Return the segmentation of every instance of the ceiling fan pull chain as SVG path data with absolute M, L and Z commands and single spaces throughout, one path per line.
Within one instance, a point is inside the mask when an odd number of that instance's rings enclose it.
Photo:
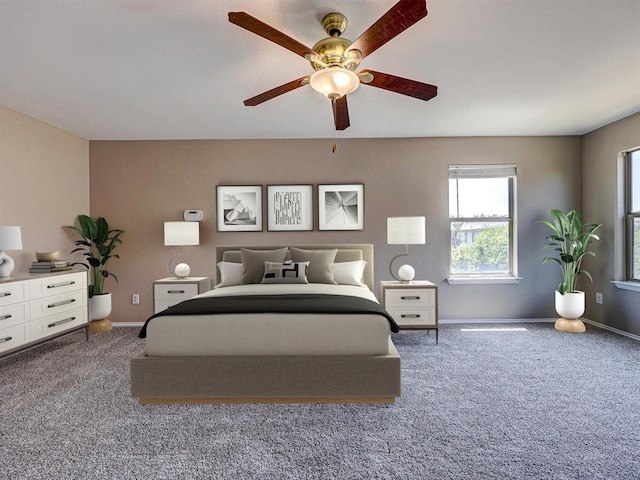
M 337 146 L 336 133 L 335 123 L 334 122 L 333 129 L 333 136 L 334 142 L 332 146 L 332 153 L 334 153 L 335 154 L 337 150 Z

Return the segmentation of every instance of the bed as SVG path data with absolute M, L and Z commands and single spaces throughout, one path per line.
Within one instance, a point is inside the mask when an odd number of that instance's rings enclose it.
M 216 252 L 215 288 L 152 317 L 146 323 L 140 334 L 145 338 L 145 350 L 131 361 L 131 394 L 143 404 L 185 403 L 392 403 L 400 394 L 400 358 L 390 336 L 398 328 L 378 303 L 373 293 L 373 246 L 368 244 L 341 244 L 337 245 L 217 246 Z M 267 311 L 261 311 L 265 303 L 271 305 Z

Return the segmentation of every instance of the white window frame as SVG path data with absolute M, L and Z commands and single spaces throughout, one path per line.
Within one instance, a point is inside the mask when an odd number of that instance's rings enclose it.
M 455 178 L 509 178 L 509 212 L 508 217 L 492 219 L 486 219 L 455 217 L 451 217 L 449 211 L 449 269 L 448 284 L 495 284 L 518 283 L 522 279 L 518 277 L 517 224 L 517 169 L 515 164 L 485 164 L 481 165 L 448 165 L 448 179 Z M 510 224 L 509 251 L 509 272 L 499 274 L 477 273 L 451 273 L 451 246 L 452 242 L 451 235 L 452 230 L 451 225 L 455 222 L 476 222 L 485 220 L 489 222 L 493 221 L 506 222 Z
M 640 146 L 621 152 L 618 157 L 618 221 L 614 229 L 615 247 L 615 255 L 614 274 L 616 279 L 612 282 L 618 288 L 640 292 L 640 279 L 633 279 L 632 224 L 634 218 L 640 218 L 640 211 L 631 211 L 632 184 L 631 169 L 631 156 L 640 154 Z M 640 192 L 634 192 L 639 196 Z

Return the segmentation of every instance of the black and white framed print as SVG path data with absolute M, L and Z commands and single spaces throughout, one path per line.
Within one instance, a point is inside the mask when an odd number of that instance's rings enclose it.
M 335 185 L 318 185 L 318 200 L 319 230 L 364 230 L 364 184 L 337 184 Z
M 313 185 L 267 185 L 267 214 L 268 218 L 267 227 L 269 231 L 308 231 L 313 230 Z
M 234 186 L 218 185 L 216 189 L 217 209 L 217 231 L 222 232 L 255 231 L 262 231 L 262 186 Z

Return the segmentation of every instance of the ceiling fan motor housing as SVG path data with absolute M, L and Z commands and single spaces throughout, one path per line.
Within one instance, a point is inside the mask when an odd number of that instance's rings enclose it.
M 345 57 L 345 52 L 352 42 L 351 40 L 341 37 L 347 27 L 347 20 L 345 16 L 339 13 L 331 13 L 324 17 L 322 23 L 324 29 L 330 36 L 319 41 L 314 45 L 312 49 L 318 56 L 316 62 L 312 57 L 309 60 L 313 69 L 317 71 L 332 66 L 339 66 L 347 69 L 353 71 L 358 67 L 359 51 L 350 51 Z

